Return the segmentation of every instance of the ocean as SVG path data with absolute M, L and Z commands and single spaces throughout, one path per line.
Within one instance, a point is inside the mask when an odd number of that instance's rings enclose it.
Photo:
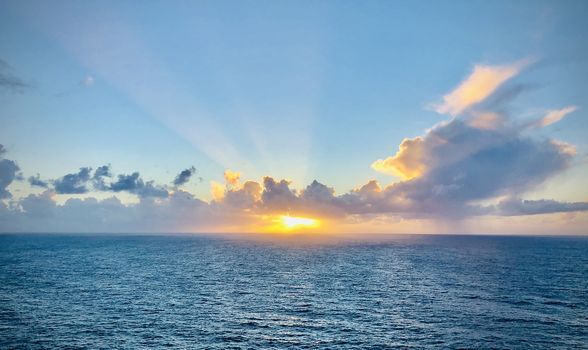
M 544 237 L 436 235 L 410 235 L 378 236 L 367 239 L 299 239 L 295 237 L 259 239 L 238 236 L 168 235 L 149 236 L 0 234 L 0 349 L 137 349 L 146 348 L 213 349 L 559 349 L 588 348 L 588 237 Z

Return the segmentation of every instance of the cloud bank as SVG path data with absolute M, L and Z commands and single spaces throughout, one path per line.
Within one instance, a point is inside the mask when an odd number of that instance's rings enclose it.
M 254 226 L 269 216 L 286 214 L 315 217 L 338 222 L 364 222 L 383 217 L 401 221 L 424 220 L 457 222 L 480 217 L 516 217 L 588 211 L 588 202 L 568 202 L 551 199 L 528 200 L 523 197 L 554 176 L 572 167 L 576 151 L 574 146 L 561 141 L 533 134 L 533 130 L 556 123 L 579 108 L 574 106 L 550 110 L 541 117 L 530 122 L 514 118 L 508 114 L 508 103 L 525 90 L 521 85 L 504 87 L 504 83 L 518 74 L 530 61 L 525 60 L 503 65 L 477 65 L 469 76 L 455 89 L 446 95 L 436 111 L 452 116 L 418 136 L 402 140 L 395 153 L 371 163 L 374 170 L 395 176 L 398 180 L 385 187 L 373 179 L 346 193 L 337 194 L 335 189 L 316 180 L 301 189 L 294 189 L 290 181 L 267 176 L 259 180 L 244 180 L 241 173 L 229 170 L 224 171 L 223 182 L 211 181 L 212 201 L 206 202 L 179 188 L 195 177 L 196 167 L 186 168 L 171 180 L 172 187 L 144 180 L 138 171 L 115 175 L 110 165 L 99 166 L 93 172 L 91 167 L 85 167 L 52 181 L 43 181 L 39 174 L 29 177 L 29 185 L 45 189 L 42 193 L 14 200 L 7 188 L 18 176 L 19 168 L 15 161 L 0 158 L 0 199 L 0 223 L 3 231 L 67 231 L 86 230 L 98 232 L 241 231 Z M 54 196 L 87 194 L 91 192 L 112 193 L 111 197 L 103 200 L 71 198 L 58 206 Z M 122 192 L 137 195 L 138 203 L 125 205 L 115 196 Z M 0 155 L 6 151 L 0 144 Z

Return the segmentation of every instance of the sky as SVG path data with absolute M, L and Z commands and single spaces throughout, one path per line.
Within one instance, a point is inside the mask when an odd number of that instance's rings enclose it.
M 240 1 L 0 1 L 0 232 L 279 232 L 565 234 L 588 234 L 588 117 L 588 46 L 587 1 Z M 291 224 L 291 218 L 307 218 Z

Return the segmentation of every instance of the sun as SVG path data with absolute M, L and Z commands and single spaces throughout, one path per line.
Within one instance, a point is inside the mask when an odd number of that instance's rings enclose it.
M 274 216 L 266 216 L 262 218 L 270 225 L 264 227 L 263 231 L 267 232 L 278 233 L 289 233 L 298 232 L 302 230 L 311 229 L 315 229 L 323 225 L 320 220 L 314 218 L 293 216 L 287 215 L 278 215 Z
M 284 228 L 288 229 L 292 229 L 306 227 L 314 227 L 318 226 L 318 220 L 310 218 L 298 217 L 294 217 L 286 215 L 280 216 L 280 221 Z

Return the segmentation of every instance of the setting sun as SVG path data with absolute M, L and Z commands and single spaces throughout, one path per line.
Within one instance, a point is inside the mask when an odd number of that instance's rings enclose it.
M 282 215 L 279 220 L 284 229 L 288 229 L 305 228 L 312 227 L 316 227 L 319 225 L 319 221 L 315 219 L 310 218 L 298 217 L 294 217 L 286 215 Z

